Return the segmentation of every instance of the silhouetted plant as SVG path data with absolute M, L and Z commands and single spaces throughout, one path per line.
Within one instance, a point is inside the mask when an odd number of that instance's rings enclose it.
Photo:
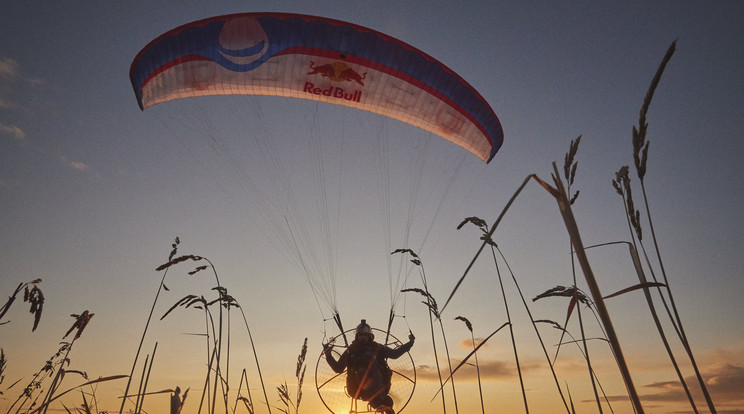
M 567 189 L 569 196 L 571 193 L 571 186 L 573 185 L 576 174 L 578 163 L 575 159 L 578 149 L 579 144 L 581 139 L 581 135 L 576 138 L 576 140 L 571 140 L 569 151 L 565 154 L 564 163 L 564 178 L 567 183 Z M 570 196 L 570 204 L 573 205 L 579 195 L 579 191 L 577 191 Z
M 0 325 L 6 324 L 10 321 L 2 322 L 2 319 L 8 311 L 16 299 L 18 294 L 22 291 L 24 292 L 23 301 L 30 303 L 30 308 L 29 312 L 34 315 L 34 321 L 32 331 L 35 331 L 40 321 L 43 309 L 44 300 L 44 296 L 38 284 L 42 282 L 42 279 L 36 279 L 32 281 L 24 283 L 20 283 L 14 291 L 9 297 L 5 304 L 0 309 Z
M 564 179 L 566 183 L 566 190 L 570 198 L 569 204 L 573 206 L 579 194 L 579 190 L 572 194 L 572 186 L 575 179 L 578 163 L 575 159 L 581 138 L 580 136 L 570 142 L 569 151 L 565 154 L 564 163 Z M 589 351 L 585 332 L 583 319 L 580 307 L 576 307 L 584 352 L 591 382 L 599 412 L 603 412 L 594 378 L 592 374 L 593 370 L 591 366 L 591 361 L 589 357 Z M 569 242 L 569 248 L 571 252 L 572 278 L 574 287 L 577 286 L 577 277 L 575 263 L 575 259 L 571 245 Z M 580 290 L 575 288 L 574 293 L 577 294 Z M 576 299 L 571 302 L 574 303 Z
M 634 263 L 639 281 L 644 291 L 645 298 L 656 327 L 671 363 L 684 390 L 688 400 L 694 413 L 698 413 L 695 402 L 674 355 L 660 320 L 652 297 L 649 288 L 652 284 L 647 281 L 642 266 L 638 258 L 636 243 L 636 236 L 642 247 L 642 231 L 640 223 L 640 214 L 634 207 L 630 183 L 630 179 L 627 166 L 623 166 L 616 174 L 612 182 L 613 186 L 618 194 L 622 197 L 629 229 L 631 234 L 632 244 L 628 243 Z M 657 287 L 660 297 L 669 316 L 672 317 L 660 287 L 664 285 L 660 283 L 659 284 L 652 270 L 652 276 L 656 282 L 652 283 Z M 672 323 L 679 336 L 679 331 L 672 318 Z M 634 230 L 635 232 L 635 237 L 633 235 Z M 646 256 L 648 264 L 648 257 Z
M 31 380 L 14 402 L 9 406 L 7 413 L 11 412 L 46 413 L 51 402 L 73 390 L 88 385 L 126 377 L 122 375 L 96 379 L 74 387 L 62 393 L 57 393 L 63 380 L 67 374 L 83 376 L 87 380 L 87 373 L 77 370 L 68 369 L 71 362 L 69 356 L 75 342 L 81 336 L 94 314 L 86 310 L 80 314 L 70 315 L 76 320 L 62 338 L 63 340 L 72 334 L 72 340 L 60 342 L 60 346 L 54 355 L 48 359 L 39 371 L 35 373 Z
M 178 308 L 193 308 L 203 311 L 205 316 L 205 334 L 207 345 L 207 372 L 199 407 L 200 412 L 206 401 L 208 413 L 215 413 L 217 400 L 221 398 L 225 411 L 229 411 L 230 373 L 231 345 L 232 332 L 231 311 L 236 308 L 240 310 L 250 341 L 257 367 L 261 385 L 269 412 L 271 411 L 261 371 L 259 360 L 246 316 L 237 300 L 229 294 L 227 289 L 220 285 L 218 274 L 212 262 L 205 257 L 194 255 L 183 255 L 175 257 L 177 242 L 166 263 L 158 267 L 158 271 L 166 271 L 176 265 L 186 262 L 206 262 L 207 264 L 198 264 L 186 274 L 193 276 L 210 269 L 218 285 L 211 290 L 217 293 L 217 298 L 209 300 L 202 295 L 190 294 L 183 297 L 174 303 L 162 316 L 161 320 Z M 244 397 L 238 389 L 234 410 L 240 400 L 247 407 L 254 408 L 252 399 Z M 212 310 L 214 306 L 218 306 L 218 318 L 214 318 Z M 241 384 L 247 382 L 247 377 L 241 377 Z M 216 394 L 220 391 L 220 397 Z
M 285 408 L 277 407 L 280 411 L 286 414 L 290 414 L 290 409 L 294 409 L 295 414 L 299 414 L 299 410 L 303 394 L 302 393 L 302 389 L 306 368 L 305 360 L 307 355 L 307 344 L 308 338 L 305 338 L 304 342 L 297 360 L 295 376 L 297 380 L 297 391 L 296 396 L 293 401 L 288 387 L 286 381 L 277 387 L 277 391 L 280 401 Z
M 529 414 L 529 408 L 525 386 L 518 354 L 518 350 L 512 324 L 511 315 L 507 300 L 499 265 L 497 259 L 496 252 L 498 250 L 505 262 L 505 259 L 498 248 L 497 244 L 492 239 L 493 230 L 488 227 L 487 221 L 477 217 L 466 217 L 457 227 L 458 231 L 467 224 L 474 224 L 481 232 L 480 240 L 483 240 L 484 244 L 489 246 L 492 254 L 493 263 L 495 267 L 505 311 L 510 332 L 510 337 L 518 375 L 520 382 L 520 387 L 522 394 L 525 412 Z M 562 392 L 558 383 L 551 363 L 550 367 L 562 398 L 563 398 Z M 512 272 L 512 278 L 521 296 L 521 290 Z M 531 320 L 532 317 L 523 296 L 522 299 Z M 542 339 L 535 325 L 535 329 L 542 344 Z M 547 362 L 550 364 L 549 357 Z
M 137 348 L 130 372 L 129 378 L 124 391 L 124 398 L 122 398 L 122 402 L 120 407 L 119 414 L 122 414 L 124 409 L 134 373 L 144 341 L 146 335 L 159 297 L 162 290 L 169 290 L 165 284 L 165 279 L 168 273 L 169 266 L 167 266 L 158 286 L 157 292 L 153 301 L 150 311 Z M 168 263 L 170 263 L 173 258 L 177 253 L 178 247 L 180 243 L 180 238 L 177 236 L 172 244 L 172 248 L 168 256 Z
M 478 384 L 480 402 L 482 410 L 482 414 L 485 414 L 485 410 L 484 406 L 482 386 L 481 380 L 480 369 L 478 358 L 476 352 L 473 353 L 475 361 L 476 372 Z M 454 320 L 460 320 L 465 324 L 471 335 L 471 341 L 474 352 L 476 350 L 476 344 L 472 324 L 468 319 L 462 316 L 457 316 Z
M 438 377 L 441 386 L 443 387 L 443 383 L 441 373 L 441 368 L 439 364 L 439 358 L 437 350 L 433 322 L 435 316 L 441 325 L 439 310 L 436 301 L 429 291 L 423 264 L 419 256 L 412 249 L 397 249 L 390 254 L 407 254 L 411 256 L 410 262 L 419 267 L 423 290 L 416 288 L 402 289 L 401 292 L 415 292 L 420 294 L 425 297 L 426 301 L 422 302 L 427 306 L 430 325 L 430 329 L 431 337 Z M 443 413 L 446 414 L 446 401 L 444 393 L 442 391 L 442 399 Z M 449 362 L 449 354 L 447 353 L 448 364 Z M 451 373 L 451 364 L 450 371 Z M 453 392 L 454 394 L 454 385 Z
M 242 369 L 241 380 L 238 387 L 238 392 L 233 410 L 233 414 L 236 411 L 238 403 L 242 402 L 249 414 L 254 414 L 255 412 L 249 385 L 248 380 L 246 369 Z M 243 384 L 245 384 L 246 396 L 242 395 Z
M 64 361 L 64 354 L 70 343 L 62 342 L 59 348 L 33 376 L 31 380 L 26 386 L 23 391 L 11 405 L 7 412 L 11 413 L 18 403 L 18 406 L 15 412 L 18 412 L 25 407 L 26 403 L 31 403 L 27 409 L 35 408 L 37 400 L 43 391 L 43 383 L 54 374 L 56 369 Z
M 650 143 L 647 139 L 648 124 L 647 117 L 649 107 L 664 70 L 676 49 L 676 40 L 668 48 L 646 93 L 639 115 L 638 125 L 632 128 L 633 161 L 640 182 L 646 214 L 656 255 L 663 279 L 663 284 L 669 300 L 668 304 L 659 286 L 659 295 L 675 330 L 689 358 L 709 409 L 714 414 L 716 409 L 707 389 L 707 386 L 699 370 L 683 327 L 660 252 L 651 214 L 644 180 L 647 170 L 648 152 Z M 654 281 L 658 282 L 644 245 L 639 211 L 634 208 L 630 183 L 629 170 L 628 166 L 624 166 L 616 173 L 616 177 L 612 184 L 615 189 L 623 198 L 625 202 L 626 213 L 630 224 L 635 233 Z M 646 298 L 665 346 L 685 390 L 694 412 L 697 412 L 694 401 L 684 381 L 684 377 L 679 370 L 673 355 L 664 335 L 663 330 L 657 320 L 650 297 Z
M 444 382 L 444 385 L 452 379 L 454 374 L 463 366 L 468 363 L 469 359 L 474 355 L 475 355 L 480 348 L 487 343 L 487 341 L 497 333 L 503 328 L 509 324 L 507 321 L 498 328 L 476 346 L 474 348 L 452 371 L 450 375 Z M 432 399 L 436 398 L 436 395 L 442 392 L 444 388 L 443 384 Z

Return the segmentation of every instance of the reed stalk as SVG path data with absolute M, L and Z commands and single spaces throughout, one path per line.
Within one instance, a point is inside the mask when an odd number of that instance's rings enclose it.
M 212 290 L 217 291 L 218 295 L 216 299 L 208 301 L 202 296 L 188 295 L 176 302 L 160 319 L 164 318 L 177 307 L 195 307 L 204 311 L 207 358 L 207 373 L 199 404 L 198 413 L 204 408 L 206 399 L 207 413 L 215 414 L 218 399 L 217 392 L 221 390 L 225 413 L 229 411 L 229 394 L 230 390 L 229 381 L 232 324 L 231 319 L 231 307 L 239 308 L 247 331 L 255 359 L 264 396 L 270 414 L 271 411 L 256 349 L 246 316 L 238 302 L 234 299 L 220 283 L 219 277 L 215 266 L 208 258 L 191 255 L 176 257 L 171 256 L 168 263 L 160 266 L 158 270 L 166 270 L 172 266 L 187 260 L 208 262 L 196 268 L 188 274 L 192 275 L 210 268 L 217 284 Z M 210 309 L 214 305 L 218 305 L 219 311 L 216 321 Z M 241 397 L 237 396 L 236 405 Z M 222 365 L 223 359 L 225 365 L 224 370 Z M 252 400 L 249 406 L 253 409 Z
M 490 246 L 497 275 L 507 316 L 507 321 L 510 331 L 510 336 L 519 378 L 526 413 L 529 412 L 528 402 L 520 364 L 518 354 L 516 342 L 502 278 L 496 254 L 496 251 L 498 251 L 510 272 L 513 280 L 529 316 L 542 347 L 554 378 L 559 393 L 565 404 L 565 400 L 555 372 L 543 342 L 528 306 L 514 274 L 509 267 L 504 256 L 498 248 L 497 244 L 492 240 L 493 228 L 489 230 L 487 223 L 483 220 L 477 217 L 468 217 L 459 224 L 457 230 L 461 229 L 465 224 L 470 223 L 479 228 L 482 232 L 481 239 L 486 244 Z M 520 188 L 517 193 L 522 190 Z
M 265 399 L 265 401 L 269 411 L 269 414 L 271 414 L 271 410 L 267 395 L 265 384 L 263 379 L 259 361 L 256 350 L 253 338 L 244 312 L 243 311 L 242 307 L 239 306 L 240 311 L 244 321 L 246 329 L 248 333 L 251 346 L 256 364 L 260 382 Z M 247 384 L 247 378 L 246 381 Z
M 599 413 L 603 413 L 602 407 L 597 388 L 592 371 L 591 360 L 589 357 L 589 351 L 584 326 L 583 318 L 581 312 L 581 306 L 578 306 L 577 294 L 578 294 L 576 271 L 574 254 L 569 241 L 569 250 L 571 254 L 572 277 L 574 289 L 574 295 L 571 302 L 576 305 L 577 316 L 579 323 L 582 343 L 584 348 L 585 360 L 587 364 L 588 371 Z M 571 187 L 575 180 L 578 163 L 575 159 L 582 136 L 578 136 L 577 139 L 570 142 L 569 151 L 565 154 L 564 161 L 564 177 L 566 184 L 567 194 L 571 196 L 572 192 Z M 577 191 L 570 197 L 569 204 L 573 205 L 577 199 L 580 191 Z M 568 324 L 568 318 L 565 323 Z
M 529 414 L 529 409 L 525 386 L 515 337 L 513 327 L 513 325 L 507 300 L 499 265 L 498 264 L 495 249 L 495 244 L 490 246 L 493 260 L 496 267 L 496 271 L 498 279 L 508 323 L 511 342 L 520 383 L 520 387 L 522 394 L 525 411 L 526 414 Z
M 593 370 L 590 357 L 589 356 L 589 350 L 581 310 L 581 306 L 576 305 L 577 316 L 579 323 L 581 337 L 581 341 L 583 346 L 583 352 L 587 366 L 588 372 L 598 409 L 599 413 L 602 414 L 603 411 L 597 388 L 597 385 L 593 374 Z M 572 257 L 572 274 L 574 285 L 575 287 L 577 282 L 576 277 L 575 264 Z M 576 304 L 576 299 L 572 299 Z M 574 290 L 578 292 L 578 289 Z
M 434 313 L 439 323 L 444 345 L 447 358 L 449 372 L 450 372 L 452 392 L 453 392 L 453 400 L 456 414 L 458 411 L 458 406 L 456 390 L 455 383 L 453 375 L 454 373 L 452 369 L 451 359 L 449 351 L 445 332 L 442 321 L 438 313 Z
M 694 413 L 698 413 L 697 407 L 674 355 L 656 310 L 650 289 L 646 286 L 648 283 L 638 253 L 636 242 L 636 236 L 642 235 L 636 212 L 633 204 L 628 167 L 624 166 L 615 174 L 615 178 L 612 182 L 617 193 L 622 197 L 628 226 L 631 237 L 632 243 L 627 243 L 629 248 L 631 258 L 639 281 L 643 286 L 644 296 L 663 345 L 688 400 Z M 659 291 L 662 300 L 667 307 L 663 297 Z M 636 228 L 636 233 L 632 232 L 634 227 Z M 676 331 L 679 332 L 675 324 Z
M 475 361 L 476 371 L 478 383 L 479 395 L 482 414 L 485 414 L 485 409 L 484 405 L 480 371 L 479 363 L 476 350 L 476 346 L 472 324 L 468 319 L 462 316 L 457 316 L 454 320 L 460 320 L 464 322 L 471 335 L 471 341 L 473 348 L 473 354 Z
M 542 349 L 552 375 L 557 390 L 567 412 L 570 414 L 569 408 L 561 387 L 558 381 L 557 375 L 555 371 L 554 365 L 551 360 L 544 342 L 537 326 L 536 320 L 534 318 L 517 280 L 515 275 L 501 250 L 496 246 L 496 250 L 504 262 L 511 276 L 522 302 L 526 312 L 530 320 Z
M 557 286 L 548 290 L 533 298 L 533 302 L 543 298 L 554 297 L 565 297 L 570 298 L 565 320 L 563 326 L 549 320 L 541 320 L 536 322 L 547 322 L 555 325 L 561 332 L 553 362 L 555 363 L 562 347 L 565 335 L 569 335 L 579 348 L 586 362 L 589 374 L 592 378 L 590 380 L 592 384 L 599 412 L 603 412 L 597 386 L 601 387 L 597 380 L 595 383 L 596 374 L 589 359 L 588 348 L 588 343 L 589 339 L 586 337 L 581 309 L 581 304 L 584 304 L 592 312 L 601 330 L 601 322 L 592 308 L 593 304 L 589 298 L 579 289 L 574 284 L 571 287 Z M 567 329 L 571 316 L 573 313 L 573 308 L 577 310 L 581 335 L 580 339 L 576 340 Z M 605 333 L 605 338 L 598 338 L 607 341 Z M 574 283 L 576 281 L 574 272 Z
M 154 346 L 153 352 L 150 360 L 149 367 L 146 363 L 147 369 L 147 373 L 144 379 L 144 384 L 142 388 L 142 397 L 140 401 L 139 409 L 135 412 L 141 412 L 144 404 L 145 397 L 147 394 L 147 389 L 152 368 L 154 362 L 158 344 L 157 341 Z
M 426 298 L 426 302 L 422 302 L 428 307 L 428 314 L 430 325 L 430 329 L 431 337 L 438 377 L 440 383 L 440 387 L 444 388 L 444 382 L 442 381 L 441 372 L 434 331 L 433 320 L 433 314 L 437 307 L 436 302 L 428 290 L 428 286 L 424 266 L 418 255 L 413 250 L 407 249 L 397 249 L 390 254 L 409 254 L 412 258 L 410 262 L 419 267 L 423 288 L 423 290 L 415 288 L 402 289 L 401 292 L 418 292 Z M 446 401 L 444 391 L 442 391 L 442 400 L 443 414 L 446 414 Z
M 87 381 L 84 383 L 68 389 L 61 393 L 56 394 L 48 403 L 50 403 L 75 390 L 80 389 L 83 394 L 83 387 L 96 385 L 100 383 L 120 379 L 126 378 L 126 375 L 115 375 L 113 376 L 105 377 L 101 377 L 94 380 Z M 93 404 L 93 408 L 97 407 L 97 402 L 95 394 L 95 390 L 93 390 L 92 393 L 94 403 Z M 29 414 L 36 413 L 44 407 L 39 407 L 33 411 L 29 411 Z M 93 410 L 97 413 L 99 411 Z
M 299 414 L 299 409 L 303 395 L 302 390 L 306 369 L 307 343 L 308 339 L 306 337 L 297 360 L 296 365 L 295 377 L 297 381 L 297 390 L 296 397 L 293 399 L 289 390 L 286 380 L 276 388 L 279 400 L 285 407 L 277 409 L 285 414 L 290 414 L 292 408 L 296 414 Z
M 717 412 L 704 380 L 701 374 L 693 354 L 678 311 L 661 255 L 651 214 L 644 180 L 646 171 L 649 143 L 646 139 L 647 127 L 646 116 L 652 99 L 666 66 L 677 48 L 674 40 L 667 50 L 649 87 L 639 114 L 639 122 L 638 127 L 633 126 L 633 152 L 634 162 L 641 187 L 647 217 L 657 258 L 671 306 L 672 311 L 674 315 L 672 319 L 676 323 L 679 337 L 691 363 L 709 409 L 712 414 Z
M 438 377 L 441 386 L 443 387 L 443 384 L 441 374 L 441 369 L 439 363 L 439 358 L 437 350 L 433 324 L 433 318 L 431 308 L 429 308 L 428 317 L 429 317 L 431 337 L 433 348 Z M 446 401 L 445 396 L 442 390 L 442 399 L 443 413 L 446 414 Z M 432 302 L 426 302 L 427 306 L 432 306 Z
M 451 380 L 453 376 L 461 367 L 465 365 L 470 358 L 471 357 L 476 354 L 478 349 L 487 343 L 487 341 L 497 333 L 503 328 L 510 323 L 506 322 L 503 324 L 487 337 L 476 346 L 458 365 L 452 372 L 448 378 L 444 381 L 444 385 Z M 436 395 L 443 392 L 444 386 L 443 384 L 432 399 L 436 398 Z
M 238 388 L 236 399 L 233 408 L 232 412 L 235 413 L 237 409 L 238 402 L 243 402 L 249 414 L 254 414 L 254 408 L 252 398 L 250 391 L 250 387 L 248 382 L 247 373 L 246 369 L 242 369 L 241 378 Z M 247 397 L 242 397 L 242 387 L 245 382 Z M 268 407 L 268 400 L 267 405 Z
M 126 403 L 126 397 L 128 394 L 131 383 L 144 340 L 147 332 L 160 294 L 164 287 L 165 287 L 164 282 L 170 267 L 166 267 L 162 277 L 156 294 L 151 307 L 148 317 L 137 348 L 128 379 L 124 392 L 124 398 L 122 398 L 122 402 L 119 410 L 119 414 L 122 414 Z M 168 258 L 169 262 L 171 261 L 177 252 L 178 246 L 180 244 L 180 240 L 177 236 L 172 245 L 172 249 Z
M 200 413 L 203 406 L 205 397 L 207 398 L 207 405 L 208 409 L 213 408 L 212 391 L 210 382 L 214 363 L 217 353 L 217 335 L 215 331 L 215 323 L 210 310 L 210 305 L 216 303 L 219 299 L 209 302 L 202 296 L 188 295 L 179 300 L 167 310 L 160 319 L 162 320 L 178 307 L 183 307 L 187 308 L 192 307 L 203 311 L 205 320 L 205 333 L 207 349 L 207 373 L 205 379 L 205 383 L 203 388 L 198 411 Z
M 418 292 L 426 298 L 426 302 L 422 302 L 427 306 L 432 344 L 434 353 L 435 363 L 440 384 L 441 389 L 443 390 L 444 384 L 441 374 L 441 369 L 439 363 L 439 359 L 434 331 L 433 318 L 433 313 L 432 309 L 436 307 L 436 303 L 427 291 L 415 288 L 409 288 L 407 289 L 403 289 L 402 292 Z M 442 391 L 442 403 L 443 413 L 446 414 L 446 401 L 444 391 Z
M 64 367 L 65 363 L 69 364 L 69 355 L 75 342 L 82 334 L 90 320 L 95 315 L 86 310 L 79 315 L 75 314 L 71 315 L 75 320 L 72 326 L 63 337 L 63 339 L 70 335 L 75 330 L 75 335 L 69 343 L 55 376 L 40 407 L 35 410 L 37 412 L 41 411 L 42 414 L 46 414 L 50 403 L 54 394 L 60 385 L 65 372 Z
M 583 358 L 586 359 L 588 358 L 579 342 L 583 342 L 585 340 L 578 340 L 571 335 L 569 331 L 562 326 L 556 322 L 551 320 L 537 320 L 536 323 L 547 323 L 551 325 L 556 329 L 561 330 L 561 339 L 564 335 L 568 335 L 571 339 L 570 343 L 574 343 L 577 347 Z M 596 372 L 592 368 L 591 373 L 594 377 L 605 401 L 611 413 L 615 414 L 610 401 L 609 400 Z M 562 338 L 558 345 L 560 347 L 564 343 Z M 608 340 L 605 338 L 593 338 L 601 340 L 606 341 Z M 586 339 L 587 341 L 590 339 Z
M 146 374 L 146 370 L 148 365 L 150 356 L 146 355 L 139 384 L 139 389 L 138 387 L 135 403 L 135 408 L 134 413 L 137 414 L 140 412 L 141 405 L 140 404 L 142 396 L 143 398 L 143 393 L 144 379 Z
M 555 188 L 540 180 L 543 187 L 555 197 L 568 232 L 576 255 L 585 277 L 588 287 L 609 340 L 620 372 L 627 389 L 630 399 L 637 414 L 643 414 L 644 410 L 641 404 L 621 348 L 618 336 L 615 331 L 608 311 L 585 252 L 578 227 L 574 217 L 568 197 L 555 162 L 553 166 L 554 172 L 552 176 Z
M 54 369 L 55 365 L 63 363 L 55 361 L 61 358 L 62 354 L 68 347 L 70 343 L 63 342 L 57 352 L 45 362 L 45 365 L 35 373 L 33 377 L 24 390 L 11 405 L 6 412 L 11 413 L 16 405 L 20 402 L 20 404 L 15 412 L 18 413 L 22 409 L 26 402 L 30 400 L 33 395 L 34 390 L 41 389 L 41 386 L 44 381 L 55 372 Z M 33 407 L 38 396 L 37 396 L 32 405 Z
M 222 352 L 223 318 L 222 293 L 220 290 L 220 296 L 218 300 L 219 316 L 217 334 L 215 346 L 216 350 L 216 366 L 214 369 L 214 386 L 212 400 L 212 404 L 210 413 L 213 414 L 216 412 L 216 408 L 218 384 L 219 379 L 221 375 L 220 367 Z

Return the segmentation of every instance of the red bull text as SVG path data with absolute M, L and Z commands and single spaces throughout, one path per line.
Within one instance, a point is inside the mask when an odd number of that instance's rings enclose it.
M 332 97 L 356 102 L 360 102 L 362 94 L 362 90 L 355 90 L 350 93 L 343 88 L 338 86 L 332 86 L 325 88 L 316 87 L 313 83 L 306 81 L 302 92 Z

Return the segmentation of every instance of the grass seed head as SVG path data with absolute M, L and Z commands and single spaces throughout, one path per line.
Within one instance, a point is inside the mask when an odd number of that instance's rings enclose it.
M 553 288 L 549 289 L 533 298 L 533 302 L 543 298 L 552 297 L 572 297 L 576 296 L 578 301 L 588 306 L 591 306 L 592 302 L 581 290 L 573 286 L 567 287 L 559 285 Z
M 462 228 L 465 224 L 471 223 L 481 229 L 482 232 L 488 233 L 488 225 L 485 220 L 481 219 L 481 218 L 473 216 L 464 219 L 457 227 L 458 230 Z
M 95 315 L 86 310 L 79 315 L 73 314 L 71 316 L 76 319 L 72 326 L 63 337 L 63 339 L 67 337 L 73 330 L 77 330 L 73 340 L 78 339 L 91 319 Z
M 567 181 L 571 184 L 573 183 L 573 179 L 575 175 L 576 164 L 577 164 L 574 160 L 576 155 L 581 138 L 581 134 L 575 139 L 570 142 L 569 152 L 565 154 L 564 161 L 564 176 Z
M 42 292 L 35 282 L 31 282 L 31 287 L 29 290 L 29 284 L 26 284 L 24 291 L 24 301 L 28 302 L 31 304 L 29 312 L 34 315 L 34 322 L 33 326 L 32 331 L 35 331 L 39 324 L 43 309 L 44 300 L 45 300 L 44 296 Z M 40 282 L 42 280 L 36 279 Z
M 649 142 L 646 140 L 646 136 L 648 125 L 646 118 L 647 112 L 656 89 L 660 81 L 663 72 L 667 64 L 670 60 L 676 49 L 676 41 L 674 41 L 667 50 L 647 91 L 643 104 L 639 113 L 639 120 L 638 127 L 633 127 L 633 153 L 634 161 L 639 179 L 643 180 L 646 172 L 646 168 Z
M 189 260 L 195 261 L 199 261 L 204 258 L 199 256 L 193 255 L 184 255 L 170 260 L 166 263 L 157 267 L 155 271 L 161 271 L 179 263 Z
M 459 320 L 463 321 L 466 325 L 467 329 L 472 333 L 473 333 L 473 330 L 471 322 L 466 318 L 462 316 L 458 316 L 454 318 L 456 319 L 454 320 Z

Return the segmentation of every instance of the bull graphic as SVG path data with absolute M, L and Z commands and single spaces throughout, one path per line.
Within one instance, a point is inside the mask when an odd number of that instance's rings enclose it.
M 366 77 L 366 72 L 361 75 L 359 73 L 342 62 L 336 62 L 320 65 L 316 65 L 314 61 L 310 61 L 310 70 L 307 75 L 314 75 L 318 74 L 324 77 L 326 77 L 335 82 L 355 82 L 360 85 L 365 86 L 363 81 Z

